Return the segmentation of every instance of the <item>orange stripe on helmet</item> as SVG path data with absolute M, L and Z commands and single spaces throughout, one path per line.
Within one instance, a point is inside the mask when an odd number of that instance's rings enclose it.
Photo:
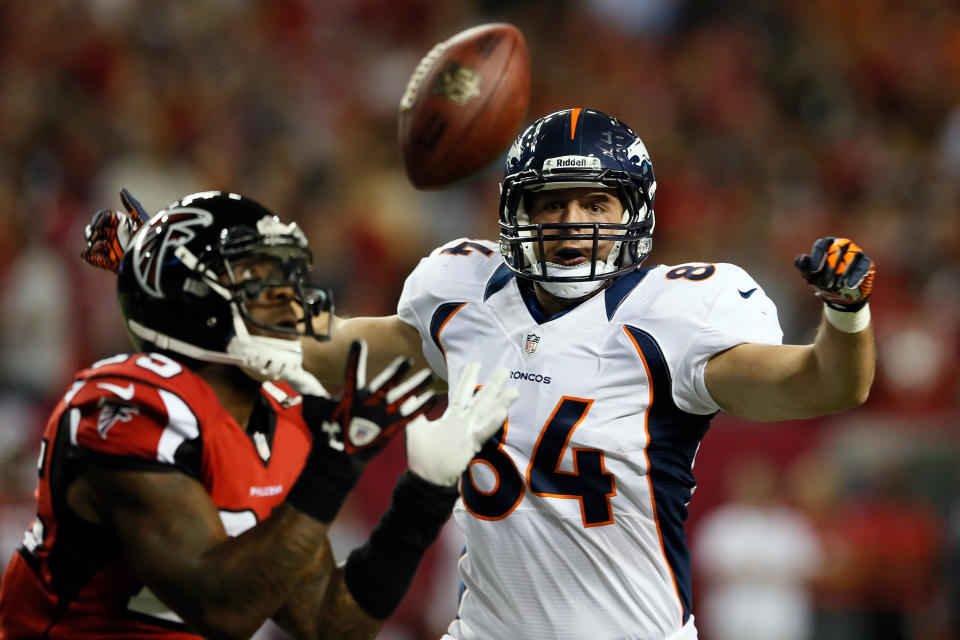
M 579 116 L 582 109 L 580 108 L 575 108 L 571 110 L 571 129 L 570 138 L 572 141 L 575 137 L 575 134 Z

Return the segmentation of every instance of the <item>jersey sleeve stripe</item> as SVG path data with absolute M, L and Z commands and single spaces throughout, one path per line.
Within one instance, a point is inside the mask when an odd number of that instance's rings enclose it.
M 513 277 L 513 273 L 505 263 L 501 264 L 487 282 L 483 298 L 485 301 L 505 287 L 510 282 Z
M 81 416 L 81 411 L 77 408 L 72 408 L 69 413 L 69 436 L 71 445 L 78 445 L 77 437 Z
M 667 555 L 660 523 L 659 511 L 652 480 L 652 466 L 650 462 L 649 450 L 651 442 L 649 426 L 649 416 L 655 398 L 653 379 L 650 368 L 645 357 L 642 349 L 631 331 L 625 327 L 628 336 L 638 353 L 646 373 L 649 384 L 649 396 L 648 405 L 644 415 L 644 427 L 647 437 L 647 447 L 643 450 L 648 466 L 647 479 L 653 508 L 654 520 L 662 554 L 668 568 L 676 595 L 681 608 L 681 625 L 686 621 L 688 609 L 684 604 L 682 600 L 673 566 Z
M 71 386 L 71 387 L 66 393 L 63 400 L 65 405 L 69 406 L 73 399 L 76 395 L 85 385 L 87 381 L 85 380 L 75 380 Z
M 430 334 L 433 341 L 441 352 L 445 359 L 446 357 L 445 350 L 440 339 L 440 334 L 450 320 L 467 302 L 452 302 L 440 305 L 435 311 L 431 319 L 430 326 Z
M 175 464 L 175 454 L 180 445 L 187 440 L 193 440 L 199 437 L 199 426 L 196 418 L 188 406 L 176 395 L 163 389 L 158 389 L 159 394 L 165 406 L 169 419 L 168 425 L 164 429 L 157 447 L 157 460 L 171 464 Z
M 704 416 L 687 413 L 677 408 L 672 396 L 672 382 L 666 360 L 658 342 L 648 333 L 635 327 L 625 326 L 624 330 L 639 355 L 649 382 L 649 405 L 643 419 L 648 441 L 644 452 L 648 463 L 648 480 L 652 497 L 658 534 L 663 552 L 671 573 L 682 610 L 682 624 L 689 619 L 692 603 L 690 561 L 683 526 L 687 516 L 687 505 L 692 497 L 695 480 L 692 470 L 694 455 L 714 413 Z
M 626 298 L 655 266 L 649 266 L 619 278 L 610 286 L 604 292 L 605 304 L 607 319 L 611 320 L 615 313 Z

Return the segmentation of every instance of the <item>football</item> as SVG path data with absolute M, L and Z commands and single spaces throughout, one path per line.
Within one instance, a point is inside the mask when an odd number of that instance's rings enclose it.
M 477 26 L 459 33 L 435 46 L 419 63 L 409 81 L 399 108 L 399 142 L 405 171 L 412 184 L 419 189 L 441 188 L 478 172 L 504 153 L 517 135 L 525 119 L 530 97 L 530 65 L 528 49 L 522 33 L 512 25 L 503 22 Z

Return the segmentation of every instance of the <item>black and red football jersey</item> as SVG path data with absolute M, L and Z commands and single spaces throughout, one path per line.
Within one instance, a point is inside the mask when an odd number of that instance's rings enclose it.
M 221 405 L 208 383 L 176 361 L 159 354 L 133 354 L 106 359 L 81 372 L 57 406 L 45 429 L 40 457 L 37 516 L 11 560 L 0 584 L 0 638 L 121 638 L 138 637 L 197 638 L 138 579 L 120 549 L 119 541 L 110 528 L 83 521 L 67 504 L 67 491 L 85 457 L 123 469 L 164 470 L 184 473 L 201 483 L 217 506 L 227 533 L 235 536 L 265 518 L 282 502 L 303 467 L 312 439 L 302 415 L 302 397 L 284 383 L 264 383 L 247 428 L 243 429 Z

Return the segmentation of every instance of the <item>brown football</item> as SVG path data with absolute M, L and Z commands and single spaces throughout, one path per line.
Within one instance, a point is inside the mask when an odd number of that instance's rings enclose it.
M 480 171 L 504 153 L 517 135 L 525 119 L 530 97 L 530 65 L 527 45 L 521 32 L 511 24 L 492 23 L 465 30 L 438 44 L 421 60 L 410 79 L 400 104 L 399 117 L 399 140 L 405 170 L 412 184 L 419 189 L 441 188 Z

